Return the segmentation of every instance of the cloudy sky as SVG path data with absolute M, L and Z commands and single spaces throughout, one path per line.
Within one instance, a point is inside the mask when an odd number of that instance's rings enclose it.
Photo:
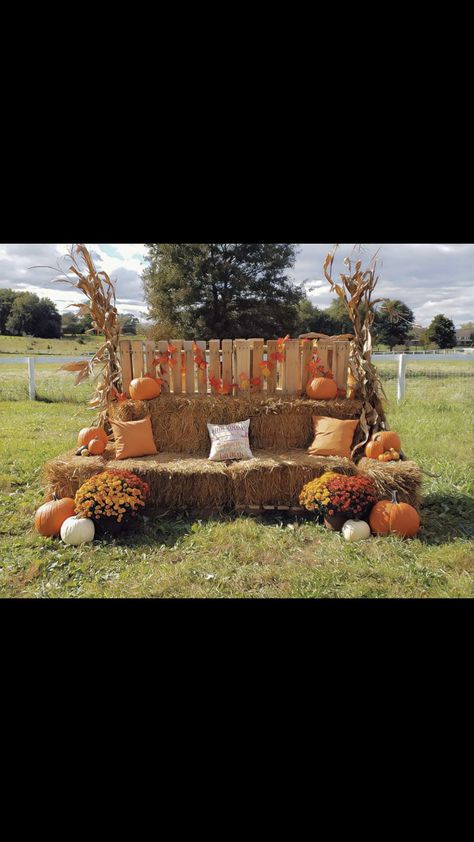
M 457 326 L 466 321 L 474 320 L 474 244 L 364 244 L 363 257 L 369 257 L 379 248 L 379 296 L 402 299 L 414 311 L 417 323 L 426 326 L 437 313 L 443 313 L 452 319 Z M 81 300 L 81 294 L 64 285 L 50 282 L 55 273 L 50 269 L 32 269 L 28 267 L 39 265 L 57 266 L 59 258 L 66 253 L 69 244 L 0 244 L 0 288 L 9 287 L 20 291 L 33 291 L 54 301 L 62 313 L 70 302 Z M 140 274 L 144 267 L 145 246 L 138 244 L 86 244 L 93 255 L 97 268 L 105 269 L 116 281 L 119 310 L 145 317 L 146 308 L 143 296 Z M 320 307 L 325 308 L 334 300 L 327 283 L 322 277 L 323 260 L 333 244 L 301 244 L 292 276 L 296 282 L 307 282 L 312 289 L 308 296 Z M 340 245 L 340 258 L 351 253 L 352 245 Z M 344 269 L 340 259 L 335 271 Z

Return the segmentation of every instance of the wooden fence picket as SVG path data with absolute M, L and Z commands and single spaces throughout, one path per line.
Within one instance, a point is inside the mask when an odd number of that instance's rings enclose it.
M 170 381 L 169 362 L 165 365 L 160 365 L 160 378 L 164 381 L 163 386 L 163 393 L 169 393 L 170 389 L 169 385 Z M 158 356 L 161 356 L 163 354 L 167 354 L 168 344 L 168 340 L 160 340 L 157 344 L 158 352 Z
M 222 379 L 223 385 L 228 385 L 232 386 L 233 382 L 233 341 L 231 340 L 222 340 Z
M 194 365 L 194 360 L 193 341 L 189 340 L 185 340 L 183 343 L 184 348 L 185 386 L 185 393 L 189 395 L 193 395 L 195 390 Z
M 259 364 L 263 361 L 264 345 L 264 339 L 262 338 L 251 339 L 252 347 L 251 371 L 250 376 L 253 378 L 260 378 L 260 385 L 251 387 L 253 392 L 261 392 L 263 389 L 263 383 L 264 379 L 262 375 L 262 368 Z
M 133 379 L 142 377 L 144 373 L 144 353 L 143 344 L 142 340 L 135 340 L 131 342 L 132 346 L 132 363 Z
M 129 395 L 129 386 L 132 379 L 131 344 L 129 340 L 120 340 L 120 355 L 122 374 L 122 390 L 124 394 Z
M 277 340 L 267 340 L 267 360 L 270 364 L 270 373 L 267 379 L 267 393 L 271 394 L 275 393 L 277 384 L 277 361 L 272 359 L 272 354 L 276 354 L 278 350 L 278 344 Z
M 174 363 L 171 367 L 171 376 L 173 391 L 174 394 L 182 394 L 182 355 L 183 339 L 170 339 L 170 345 L 177 349 L 173 353 L 173 359 Z
M 293 340 L 288 340 L 285 344 L 285 384 L 284 389 L 287 394 L 294 394 L 300 391 L 301 387 L 300 362 L 300 344 L 298 339 Z
M 208 367 L 201 369 L 196 365 L 197 379 L 197 389 L 199 394 L 207 394 L 207 379 Z M 206 360 L 206 341 L 197 340 L 196 343 L 197 347 L 201 350 L 202 354 L 204 360 Z
M 240 391 L 249 391 L 249 385 L 244 389 L 241 388 L 244 382 L 244 378 L 240 376 L 245 374 L 245 380 L 249 381 L 251 376 L 250 367 L 250 345 L 248 341 L 244 339 L 236 339 L 234 342 L 234 355 L 235 361 L 234 378 L 234 382 L 237 383 Z
M 215 378 L 219 381 L 221 378 L 220 353 L 220 340 L 209 340 L 209 382 Z M 210 390 L 212 394 L 216 393 L 216 387 L 211 384 L 210 386 Z

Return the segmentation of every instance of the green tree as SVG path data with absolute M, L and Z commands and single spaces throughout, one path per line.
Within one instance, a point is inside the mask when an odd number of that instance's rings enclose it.
M 62 334 L 76 335 L 84 332 L 84 328 L 82 326 L 78 317 L 73 313 L 64 313 L 61 318 L 62 326 Z
M 271 244 L 261 243 L 239 244 L 185 244 L 148 244 L 147 267 L 143 274 L 144 290 L 151 318 L 168 331 L 172 330 L 183 337 L 214 338 L 262 337 L 271 338 L 296 332 L 298 324 L 298 305 L 304 295 L 301 289 L 290 282 L 286 272 L 294 266 L 297 247 L 293 244 Z
M 13 304 L 17 293 L 10 289 L 0 289 L 0 334 L 5 334 L 6 330 L 6 324 L 10 315 Z
M 335 335 L 340 334 L 351 333 L 352 335 L 354 329 L 351 321 L 348 315 L 346 307 L 343 301 L 338 296 L 324 312 L 332 321 L 334 325 L 333 334 Z
M 46 297 L 41 299 L 34 293 L 20 293 L 15 298 L 6 325 L 7 331 L 14 335 L 21 335 L 25 334 L 43 338 L 59 338 L 61 334 L 61 317 L 52 301 Z
M 434 317 L 428 328 L 428 334 L 432 342 L 436 342 L 441 349 L 446 348 L 451 348 L 456 346 L 456 333 L 453 321 L 442 314 L 439 314 Z
M 414 322 L 414 315 L 411 309 L 405 304 L 399 300 L 386 299 L 376 311 L 376 314 L 373 327 L 373 332 L 376 343 L 389 345 L 390 350 L 397 345 L 404 345 L 411 333 Z
M 35 308 L 39 303 L 39 297 L 35 294 L 27 292 L 16 295 L 11 308 L 9 316 L 6 323 L 6 329 L 10 334 L 19 336 L 23 334 L 34 335 L 35 323 L 34 314 Z
M 119 322 L 121 326 L 121 333 L 131 335 L 136 335 L 138 331 L 139 325 L 139 319 L 132 314 L 124 314 L 119 316 Z
M 320 309 L 316 306 L 306 297 L 300 301 L 298 308 L 298 314 L 299 318 L 298 329 L 298 333 L 302 334 L 311 332 L 324 333 L 331 335 L 337 334 L 339 332 L 337 323 L 327 312 Z

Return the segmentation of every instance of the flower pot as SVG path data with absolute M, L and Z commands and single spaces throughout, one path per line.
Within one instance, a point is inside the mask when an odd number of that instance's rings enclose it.
M 352 513 L 344 513 L 336 513 L 333 515 L 326 515 L 324 518 L 324 524 L 328 530 L 335 531 L 341 531 L 343 526 L 345 522 L 353 517 Z
M 114 538 L 119 537 L 132 531 L 135 527 L 137 518 L 127 518 L 120 522 L 115 518 L 112 517 L 102 518 L 95 522 L 96 526 L 96 536 Z

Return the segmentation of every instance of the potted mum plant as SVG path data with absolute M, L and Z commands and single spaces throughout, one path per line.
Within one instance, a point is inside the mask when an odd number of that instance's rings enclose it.
M 142 512 L 149 496 L 149 485 L 132 472 L 121 470 L 110 469 L 91 477 L 80 487 L 75 496 L 76 512 L 78 516 L 92 519 L 96 527 L 96 533 L 101 534 L 117 535 L 128 529 L 136 522 L 137 515 Z
M 350 519 L 365 519 L 376 500 L 375 488 L 371 478 L 362 476 L 347 476 L 332 472 L 326 472 L 320 477 L 306 484 L 300 494 L 300 503 L 309 511 L 318 515 L 328 529 L 340 531 L 345 522 Z

